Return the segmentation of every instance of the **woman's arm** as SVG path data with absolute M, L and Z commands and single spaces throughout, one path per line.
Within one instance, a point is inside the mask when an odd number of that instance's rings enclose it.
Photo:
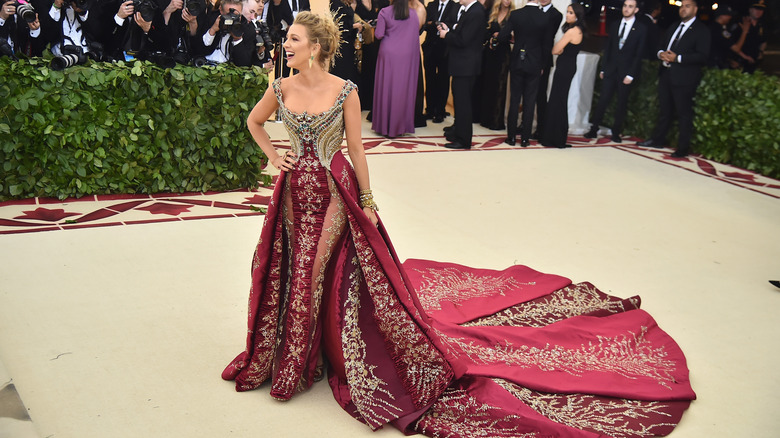
M 554 46 L 552 50 L 552 55 L 560 55 L 567 44 L 574 41 L 578 37 L 581 39 L 582 32 L 579 28 L 575 26 L 564 33 L 562 37 Z
M 344 110 L 344 119 L 348 153 L 356 174 L 359 187 L 359 191 L 370 191 L 370 185 L 368 168 L 361 136 L 361 114 L 359 98 L 357 92 L 352 90 L 346 99 L 343 106 Z M 374 225 L 377 225 L 378 219 L 374 210 L 369 207 L 364 207 L 363 210 Z
M 290 154 L 286 153 L 281 157 L 271 143 L 269 136 L 263 125 L 279 106 L 274 91 L 270 85 L 266 90 L 263 97 L 255 106 L 248 117 L 247 124 L 249 130 L 253 138 L 268 158 L 270 163 L 278 169 L 287 171 L 291 170 L 292 166 L 295 162 L 295 158 Z

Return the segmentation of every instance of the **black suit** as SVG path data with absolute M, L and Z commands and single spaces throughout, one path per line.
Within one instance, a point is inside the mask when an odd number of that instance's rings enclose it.
M 646 36 L 645 47 L 643 50 L 643 59 L 657 60 L 657 49 L 659 45 L 660 33 L 660 29 L 657 23 L 649 14 L 643 13 L 638 13 L 636 16 L 638 21 L 644 25 L 646 29 Z
M 455 142 L 470 148 L 473 130 L 472 93 L 475 82 L 481 71 L 482 50 L 486 25 L 486 14 L 485 9 L 479 2 L 475 0 L 467 10 L 461 16 L 454 27 L 446 34 L 445 39 L 448 45 L 449 53 L 448 67 L 452 80 L 453 99 L 455 118 L 453 133 Z
M 101 21 L 105 55 L 116 60 L 125 60 L 124 52 L 134 52 L 143 59 L 146 53 L 164 51 L 167 38 L 161 8 L 156 9 L 149 32 L 145 34 L 134 20 L 134 14 L 125 18 L 122 25 L 118 25 L 114 19 L 118 12 L 124 0 L 113 0 L 103 4 Z
M 30 36 L 30 29 L 25 21 L 14 14 L 8 18 L 0 28 L 0 40 L 4 42 L 10 40 L 13 44 L 13 51 L 10 53 L 0 53 L 0 56 L 7 55 L 14 57 L 16 54 L 21 53 L 27 56 L 42 56 L 44 44 L 44 38 L 40 34 L 34 38 Z M 6 49 L 11 50 L 10 44 Z
M 211 44 L 207 46 L 204 44 L 203 37 L 209 30 L 214 23 L 222 15 L 218 9 L 208 12 L 205 16 L 204 22 L 206 23 L 201 29 L 194 41 L 196 55 L 205 57 L 213 53 L 218 50 L 223 51 L 228 61 L 237 66 L 248 66 L 252 65 L 252 56 L 255 49 L 255 34 L 251 26 L 242 26 L 243 35 L 240 43 L 234 44 L 233 37 L 229 35 L 226 47 L 221 45 L 224 37 L 229 32 L 221 30 L 216 33 Z
M 424 61 L 426 88 L 426 112 L 429 116 L 444 117 L 446 105 L 449 93 L 449 79 L 447 43 L 439 37 L 436 22 L 440 21 L 445 23 L 451 29 L 456 22 L 459 4 L 451 0 L 447 1 L 439 21 L 439 0 L 433 0 L 426 5 L 427 21 L 423 28 L 426 32 L 426 36 L 422 46 Z
M 507 138 L 514 140 L 516 135 L 519 104 L 522 96 L 524 107 L 522 121 L 523 125 L 522 140 L 530 139 L 534 110 L 541 72 L 544 67 L 544 59 L 546 47 L 545 36 L 549 31 L 548 19 L 544 12 L 535 4 L 530 3 L 524 7 L 511 12 L 508 21 L 499 34 L 499 41 L 508 41 L 512 32 L 514 36 L 514 47 L 511 55 L 510 66 L 511 77 L 510 88 L 510 103 L 507 120 Z
M 269 8 L 266 21 L 270 29 L 277 29 L 282 35 L 286 37 L 287 28 L 293 24 L 294 18 L 293 9 L 288 0 L 281 0 L 279 5 L 275 5 L 273 0 L 269 0 L 265 7 Z M 280 57 L 279 61 L 275 65 L 275 73 L 276 77 L 285 77 L 290 75 L 290 70 L 286 63 L 286 59 Z M 293 0 L 297 7 L 296 11 L 307 11 L 311 9 L 309 0 Z
M 672 109 L 676 110 L 679 122 L 679 131 L 678 152 L 686 154 L 690 151 L 690 143 L 693 127 L 693 100 L 702 75 L 702 67 L 707 63 L 710 50 L 710 34 L 706 24 L 699 19 L 695 20 L 675 43 L 669 49 L 678 55 L 677 60 L 667 66 L 663 62 L 659 75 L 659 108 L 660 112 L 657 125 L 651 137 L 654 143 L 663 144 L 672 121 Z M 680 24 L 679 22 L 669 28 L 662 38 L 658 53 L 666 51 Z
M 543 51 L 543 71 L 540 77 L 536 103 L 537 127 L 536 131 L 540 133 L 543 131 L 544 119 L 546 114 L 547 100 L 547 92 L 550 72 L 553 66 L 553 61 L 552 48 L 554 44 L 554 39 L 563 17 L 558 10 L 552 6 L 544 13 L 548 18 L 548 25 L 546 32 Z
M 625 85 L 624 80 L 629 75 L 634 81 L 639 77 L 641 70 L 641 62 L 646 40 L 646 27 L 635 18 L 631 27 L 623 30 L 623 20 L 619 20 L 611 25 L 608 34 L 608 38 L 602 59 L 601 73 L 603 73 L 603 82 L 597 106 L 592 116 L 593 130 L 597 130 L 602 121 L 605 111 L 616 90 L 617 92 L 617 105 L 614 123 L 612 127 L 612 134 L 620 136 L 627 111 L 629 94 L 633 83 Z M 628 31 L 622 49 L 619 43 L 621 29 L 624 33 Z

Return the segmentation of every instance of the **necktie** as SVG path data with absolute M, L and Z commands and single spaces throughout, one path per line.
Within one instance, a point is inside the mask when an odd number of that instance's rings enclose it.
M 441 2 L 439 4 L 437 19 L 437 21 L 441 21 L 441 18 L 445 3 Z
M 293 12 L 298 11 L 298 1 L 296 0 L 292 0 L 292 10 Z
M 625 20 L 622 24 L 622 26 L 618 36 L 619 40 L 619 49 L 622 49 L 625 40 L 624 39 L 624 35 L 626 24 Z
M 465 7 L 464 6 L 460 6 L 462 7 L 460 8 L 457 17 L 457 21 L 459 21 L 462 15 L 465 11 Z
M 682 33 L 683 33 L 684 25 L 685 24 L 681 23 L 677 30 L 674 38 L 667 50 L 671 50 L 675 48 L 680 38 Z

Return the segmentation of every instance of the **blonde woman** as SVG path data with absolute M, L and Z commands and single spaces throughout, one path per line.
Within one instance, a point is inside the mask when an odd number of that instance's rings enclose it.
M 409 434 L 421 433 L 431 437 L 636 435 L 659 426 L 658 435 L 667 435 L 693 397 L 682 351 L 648 314 L 637 309 L 638 300 L 621 300 L 596 291 L 592 285 L 576 286 L 563 277 L 538 272 L 519 265 L 500 272 L 432 261 L 408 260 L 402 265 L 376 215 L 360 133 L 360 106 L 354 84 L 326 72 L 338 44 L 338 30 L 331 17 L 301 11 L 289 29 L 285 48 L 288 64 L 300 72 L 289 78 L 277 80 L 248 116 L 249 131 L 280 173 L 253 260 L 246 348 L 222 373 L 240 391 L 252 390 L 269 380 L 271 396 L 284 402 L 322 378 L 327 364 L 329 382 L 339 406 L 374 430 L 390 424 Z M 278 108 L 289 135 L 292 151 L 276 151 L 262 125 Z M 573 405 L 561 421 L 561 410 L 536 407 Z M 345 135 L 350 162 L 341 153 Z

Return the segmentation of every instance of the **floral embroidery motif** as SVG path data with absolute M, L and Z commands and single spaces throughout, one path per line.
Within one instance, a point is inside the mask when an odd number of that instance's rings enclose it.
M 556 422 L 579 429 L 595 431 L 616 438 L 662 436 L 669 432 L 658 429 L 668 429 L 675 426 L 675 423 L 658 423 L 658 417 L 672 417 L 668 411 L 669 405 L 661 402 L 653 401 L 645 401 L 603 397 L 584 394 L 554 394 L 538 392 L 501 379 L 491 379 L 518 399 L 539 413 Z M 648 420 L 646 425 L 642 420 Z
M 512 277 L 489 275 L 477 275 L 473 273 L 463 272 L 453 268 L 427 268 L 415 270 L 423 274 L 417 293 L 421 304 L 427 312 L 441 310 L 441 301 L 448 301 L 457 306 L 470 299 L 500 295 L 504 296 L 506 291 L 517 288 L 522 285 Z M 533 282 L 521 284 L 533 285 Z
M 500 437 L 533 438 L 542 436 L 536 433 L 523 433 L 518 427 L 522 422 L 522 418 L 515 415 L 507 415 L 499 408 L 481 402 L 462 389 L 448 388 L 445 392 L 436 402 L 415 424 L 415 431 L 434 437 Z
M 580 283 L 556 291 L 549 295 L 533 301 L 519 304 L 494 314 L 463 324 L 463 326 L 508 326 L 541 327 L 572 317 L 599 311 L 605 311 L 609 313 L 618 313 L 633 309 L 639 308 L 638 298 L 626 300 L 620 300 L 600 292 L 591 283 Z
M 382 411 L 400 414 L 402 410 L 388 401 L 396 398 L 386 389 L 387 383 L 375 375 L 374 371 L 378 366 L 368 364 L 366 360 L 366 346 L 359 324 L 360 296 L 360 285 L 362 281 L 357 258 L 353 258 L 351 262 L 356 269 L 350 274 L 350 285 L 345 305 L 344 320 L 344 327 L 342 331 L 342 340 L 343 356 L 345 360 L 345 370 L 352 400 L 361 415 L 372 428 L 390 421 L 394 418 L 389 418 L 378 412 L 376 408 L 381 408 Z
M 522 368 L 536 368 L 542 371 L 552 371 L 563 372 L 575 376 L 580 376 L 585 372 L 606 372 L 613 373 L 632 379 L 642 377 L 651 378 L 664 387 L 672 389 L 667 382 L 676 383 L 673 373 L 676 369 L 674 361 L 667 359 L 668 355 L 664 347 L 653 347 L 652 343 L 646 340 L 647 327 L 641 327 L 639 334 L 631 332 L 611 338 L 598 336 L 598 343 L 590 342 L 576 350 L 548 344 L 543 348 L 522 345 L 515 348 L 510 341 L 500 345 L 481 345 L 474 341 L 468 341 L 462 338 L 450 337 L 437 329 L 442 342 L 455 354 L 467 355 L 473 363 L 487 365 L 499 363 Z
M 421 407 L 433 402 L 448 384 L 452 376 L 452 371 L 449 364 L 441 353 L 411 317 L 396 295 L 403 293 L 410 294 L 407 290 L 393 290 L 365 236 L 359 229 L 352 228 L 352 232 L 357 253 L 370 295 L 374 303 L 374 314 L 377 325 L 385 339 L 391 354 L 395 361 L 398 373 L 402 378 L 405 389 L 409 392 L 416 407 Z M 355 222 L 353 217 L 350 222 Z

